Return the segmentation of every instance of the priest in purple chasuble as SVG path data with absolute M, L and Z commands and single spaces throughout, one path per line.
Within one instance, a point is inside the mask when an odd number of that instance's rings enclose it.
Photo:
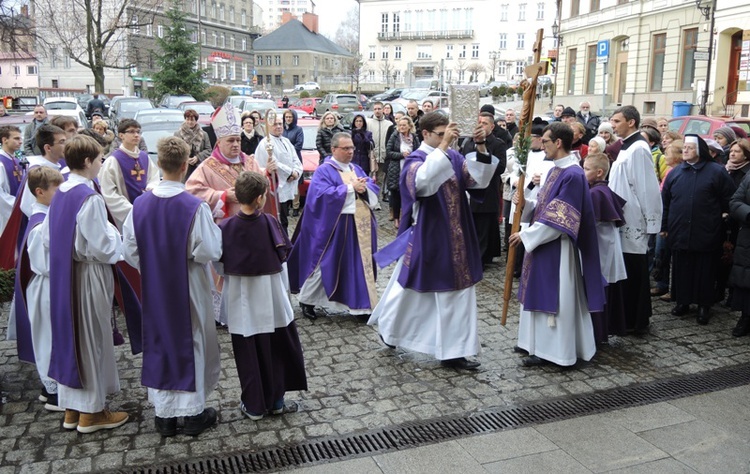
M 299 229 L 288 262 L 289 282 L 292 293 L 299 293 L 299 300 L 304 316 L 315 320 L 314 306 L 322 306 L 337 311 L 345 311 L 351 314 L 370 314 L 377 301 L 373 255 L 377 249 L 377 225 L 372 209 L 377 207 L 379 188 L 360 167 L 351 163 L 355 148 L 348 133 L 336 133 L 332 139 L 332 156 L 317 169 L 312 179 L 308 192 L 305 210 L 298 224 Z
M 127 262 L 140 270 L 143 287 L 143 359 L 142 382 L 148 389 L 149 400 L 154 404 L 157 430 L 165 437 L 175 434 L 177 417 L 185 417 L 186 427 L 200 432 L 216 420 L 215 409 L 205 407 L 206 399 L 216 386 L 220 372 L 219 348 L 214 320 L 214 312 L 208 263 L 222 257 L 221 234 L 206 203 L 186 192 L 182 182 L 188 170 L 189 145 L 178 137 L 165 137 L 158 142 L 158 163 L 164 178 L 155 188 L 137 199 L 123 226 L 123 254 Z
M 574 155 L 569 155 L 574 133 L 570 126 L 561 122 L 554 122 L 545 128 L 541 141 L 548 159 L 552 159 L 555 166 L 548 174 L 544 186 L 540 191 L 530 226 L 510 236 L 510 245 L 517 245 L 522 242 L 527 252 L 524 260 L 518 295 L 521 306 L 518 340 L 518 347 L 530 354 L 523 362 L 527 366 L 538 365 L 547 361 L 563 366 L 574 365 L 579 358 L 589 361 L 597 351 L 590 312 L 602 312 L 604 305 L 604 282 L 601 272 L 595 218 L 587 180 Z
M 95 190 L 93 181 L 101 167 L 102 149 L 93 138 L 78 135 L 68 140 L 65 146 L 65 156 L 72 173 L 55 195 L 41 230 L 43 246 L 49 250 L 50 297 L 55 303 L 51 307 L 52 343 L 49 376 L 58 382 L 58 405 L 66 410 L 65 427 L 87 433 L 104 428 L 116 428 L 127 421 L 128 415 L 123 412 L 106 411 L 106 396 L 120 390 L 114 350 L 110 318 L 114 287 L 114 273 L 111 266 L 120 258 L 122 251 L 121 237 L 116 227 L 108 222 L 104 200 Z
M 477 332 L 477 307 L 475 286 L 483 277 L 480 251 L 467 193 L 476 199 L 481 200 L 499 162 L 498 158 L 490 155 L 485 145 L 485 132 L 480 125 L 474 131 L 473 138 L 478 150 L 466 157 L 449 148 L 459 134 L 456 124 L 449 124 L 449 118 L 440 112 L 431 112 L 421 117 L 420 125 L 423 141 L 419 148 L 406 158 L 400 179 L 402 203 L 399 235 L 396 240 L 381 250 L 376 257 L 380 267 L 398 261 L 393 274 L 368 324 L 377 324 L 380 336 L 386 344 L 433 355 L 445 365 L 463 369 L 476 369 L 480 363 L 466 358 L 477 355 L 480 347 Z

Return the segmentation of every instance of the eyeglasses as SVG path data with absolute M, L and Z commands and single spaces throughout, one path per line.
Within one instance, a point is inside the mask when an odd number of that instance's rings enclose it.
M 445 134 L 445 131 L 441 132 L 434 132 L 430 131 L 430 133 L 437 135 L 437 136 L 442 138 Z
M 542 137 L 542 141 L 541 139 L 543 145 L 547 145 L 545 144 L 550 143 L 554 141 L 554 140 L 543 138 Z
M 135 134 L 140 135 L 142 133 L 141 130 L 127 130 L 124 132 L 122 133 L 137 135 Z
M 336 148 L 341 149 L 347 151 L 352 151 L 356 148 L 353 146 L 349 146 L 345 147 L 333 147 Z

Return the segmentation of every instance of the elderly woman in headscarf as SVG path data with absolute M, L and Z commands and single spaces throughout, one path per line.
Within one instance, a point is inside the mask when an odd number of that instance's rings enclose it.
M 188 109 L 183 113 L 184 121 L 179 130 L 174 133 L 174 135 L 184 140 L 190 146 L 190 153 L 188 161 L 188 171 L 185 180 L 189 177 L 199 164 L 209 156 L 212 150 L 208 134 L 204 131 L 198 122 L 199 115 L 194 109 Z
M 715 131 L 712 138 L 721 146 L 723 151 L 715 157 L 716 161 L 722 164 L 727 163 L 730 147 L 731 144 L 737 140 L 737 137 L 733 129 L 727 126 L 722 126 Z
M 735 186 L 724 167 L 712 160 L 706 143 L 699 135 L 685 135 L 682 158 L 683 162 L 671 171 L 665 180 L 662 192 L 663 212 L 661 231 L 672 251 L 673 261 L 673 281 L 671 294 L 676 303 L 671 313 L 676 317 L 688 314 L 690 304 L 698 304 L 697 324 L 707 325 L 710 318 L 710 309 L 716 298 L 714 286 L 726 232 L 722 230 L 723 214 L 728 212 L 730 199 L 735 190 Z

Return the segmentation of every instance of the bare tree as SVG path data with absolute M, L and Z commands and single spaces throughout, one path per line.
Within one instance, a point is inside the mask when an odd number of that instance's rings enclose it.
M 382 76 L 386 78 L 386 86 L 388 89 L 390 82 L 390 78 L 394 71 L 394 67 L 392 63 L 390 63 L 388 58 L 385 58 L 380 64 L 379 68 Z
M 62 48 L 62 54 L 91 70 L 94 78 L 95 90 L 104 91 L 105 68 L 121 69 L 130 67 L 127 48 L 127 36 L 130 29 L 135 30 L 153 22 L 154 12 L 160 10 L 161 0 L 68 0 L 63 4 L 58 0 L 35 0 L 35 17 L 38 33 L 38 47 L 48 56 L 53 57 L 58 54 L 58 48 Z
M 478 75 L 485 71 L 485 67 L 479 63 L 475 62 L 470 64 L 467 68 L 471 75 L 469 82 L 478 82 Z
M 458 78 L 457 76 L 458 83 L 463 82 L 464 80 L 464 73 L 467 69 L 468 67 L 465 59 L 461 58 L 460 58 L 455 61 L 457 62 L 456 63 L 454 69 L 456 71 Z
M 34 49 L 34 30 L 33 23 L 28 15 L 28 6 L 23 6 L 19 9 L 17 4 L 4 0 L 0 0 L 0 50 L 25 56 L 33 55 Z
M 332 39 L 335 43 L 349 51 L 350 53 L 355 54 L 359 53 L 359 7 L 358 4 L 348 11 L 345 18 L 341 23 L 338 28 L 333 39 Z

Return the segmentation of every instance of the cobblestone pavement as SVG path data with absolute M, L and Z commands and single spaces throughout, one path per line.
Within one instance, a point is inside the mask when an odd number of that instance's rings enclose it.
M 222 349 L 222 377 L 208 404 L 219 410 L 219 425 L 196 438 L 180 436 L 163 440 L 154 430 L 153 409 L 140 382 L 141 357 L 131 355 L 126 345 L 116 348 L 122 390 L 110 400 L 110 408 L 128 411 L 132 419 L 119 429 L 83 435 L 61 429 L 61 414 L 47 412 L 36 398 L 41 387 L 34 367 L 18 363 L 14 342 L 5 341 L 8 304 L 0 315 L 0 473 L 28 473 L 86 472 L 175 462 L 189 459 L 257 449 L 320 437 L 345 434 L 448 415 L 457 415 L 623 386 L 750 362 L 750 340 L 729 335 L 738 315 L 717 306 L 709 326 L 697 326 L 694 313 L 684 319 L 669 315 L 671 306 L 655 299 L 650 336 L 614 338 L 588 363 L 580 363 L 576 370 L 563 370 L 553 367 L 521 368 L 518 354 L 511 352 L 517 331 L 518 305 L 513 303 L 506 328 L 499 325 L 499 318 L 505 256 L 488 270 L 478 289 L 481 370 L 472 374 L 444 368 L 429 356 L 383 347 L 374 328 L 366 326 L 363 319 L 338 314 L 311 322 L 298 316 L 297 321 L 306 361 L 310 391 L 288 393 L 287 400 L 298 401 L 300 411 L 255 422 L 242 418 L 239 408 L 240 391 L 228 333 L 220 330 L 219 339 Z M 394 238 L 394 230 L 385 210 L 379 212 L 380 246 Z M 390 267 L 378 275 L 379 289 L 384 289 L 390 275 Z

